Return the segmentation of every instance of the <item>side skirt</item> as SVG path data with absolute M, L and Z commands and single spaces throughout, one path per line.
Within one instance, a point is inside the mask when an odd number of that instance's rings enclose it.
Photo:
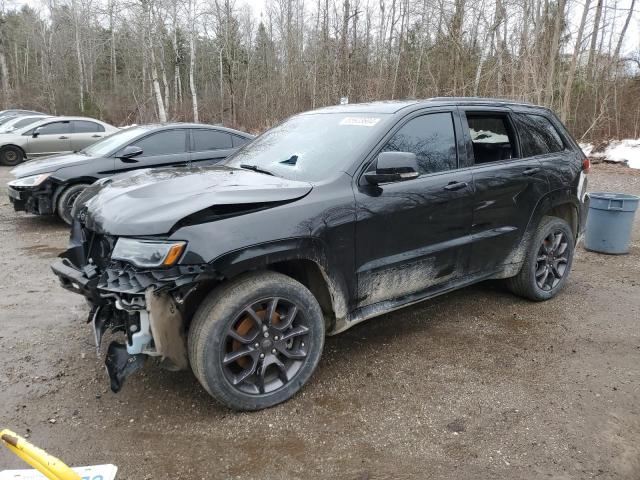
M 495 278 L 503 269 L 497 269 L 497 270 L 469 276 L 457 281 L 444 284 L 444 285 L 429 290 L 407 295 L 397 299 L 384 301 L 356 309 L 350 313 L 345 322 L 338 322 L 335 329 L 327 334 L 334 335 L 342 332 L 357 324 L 374 317 L 381 315 L 415 304 L 485 280 Z

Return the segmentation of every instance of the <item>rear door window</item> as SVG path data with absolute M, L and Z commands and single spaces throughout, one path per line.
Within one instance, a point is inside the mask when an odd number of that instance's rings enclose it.
M 523 156 L 528 157 L 558 152 L 564 150 L 564 142 L 549 119 L 541 115 L 531 114 L 514 114 L 517 121 Z
M 95 122 L 80 120 L 75 120 L 71 123 L 73 124 L 73 129 L 74 133 L 82 133 L 101 132 L 105 132 L 104 126 Z
M 182 129 L 157 132 L 130 144 L 136 146 L 143 150 L 142 157 L 186 153 L 186 130 Z
M 420 175 L 450 170 L 457 168 L 457 155 L 455 133 L 452 115 L 450 112 L 443 112 L 423 115 L 412 119 L 399 129 L 383 148 L 382 151 L 411 152 L 416 155 Z
M 194 129 L 192 132 L 194 151 L 203 151 L 224 149 L 228 149 L 232 148 L 232 142 L 231 135 L 228 133 L 215 130 L 203 129 Z
M 517 158 L 515 140 L 513 130 L 506 114 L 466 112 L 469 130 L 473 147 L 474 159 L 476 165 Z

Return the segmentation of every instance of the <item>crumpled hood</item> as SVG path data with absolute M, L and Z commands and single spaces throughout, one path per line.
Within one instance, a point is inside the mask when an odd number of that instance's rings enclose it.
M 312 185 L 306 182 L 290 180 L 246 170 L 220 166 L 155 169 L 139 170 L 98 181 L 79 196 L 74 209 L 77 213 L 86 210 L 83 215 L 86 226 L 93 231 L 119 236 L 155 235 L 168 233 L 175 224 L 186 216 L 216 205 L 236 205 L 286 201 L 301 198 L 311 191 Z
M 18 178 L 45 173 L 53 172 L 61 168 L 90 162 L 102 157 L 94 157 L 85 155 L 78 153 L 71 153 L 69 154 L 59 154 L 33 160 L 29 160 L 19 165 L 15 168 L 11 170 L 11 174 Z

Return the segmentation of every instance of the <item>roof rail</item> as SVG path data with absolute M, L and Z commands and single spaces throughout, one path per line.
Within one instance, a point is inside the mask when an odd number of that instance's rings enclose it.
M 455 96 L 441 96 L 437 97 L 428 98 L 427 100 L 434 101 L 443 101 L 466 102 L 489 103 L 518 104 L 522 105 L 537 106 L 529 102 L 512 100 L 504 98 L 477 97 L 473 96 L 465 97 Z

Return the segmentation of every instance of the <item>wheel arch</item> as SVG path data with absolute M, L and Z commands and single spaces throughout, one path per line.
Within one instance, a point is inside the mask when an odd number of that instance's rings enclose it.
M 541 220 L 546 216 L 552 216 L 560 218 L 568 223 L 574 235 L 574 240 L 577 239 L 580 222 L 579 213 L 579 201 L 567 191 L 563 189 L 550 192 L 539 200 L 530 218 L 525 231 L 519 244 L 509 256 L 505 263 L 505 270 L 494 278 L 508 278 L 517 274 L 525 259 L 531 241 Z
M 580 222 L 579 213 L 579 200 L 564 189 L 550 192 L 541 199 L 536 206 L 528 224 L 527 231 L 531 230 L 535 230 L 544 216 L 554 216 L 565 220 L 571 228 L 574 235 L 574 240 L 578 235 L 578 230 Z
M 79 178 L 72 181 L 65 181 L 57 185 L 54 190 L 52 197 L 52 207 L 57 210 L 58 204 L 58 200 L 62 193 L 67 189 L 73 186 L 78 185 L 85 185 L 90 186 L 97 179 L 83 178 Z
M 225 279 L 230 279 L 248 271 L 265 270 L 275 271 L 286 275 L 305 285 L 312 293 L 322 308 L 329 332 L 333 329 L 337 319 L 345 319 L 348 314 L 349 296 L 347 284 L 337 265 L 333 260 L 324 243 L 319 239 L 305 237 L 266 243 L 240 249 L 220 257 L 213 262 L 213 267 Z

